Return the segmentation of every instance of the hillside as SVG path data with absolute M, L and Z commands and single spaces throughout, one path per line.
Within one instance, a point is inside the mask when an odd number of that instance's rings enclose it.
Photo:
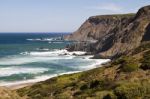
M 113 58 L 127 53 L 131 50 L 139 46 L 142 42 L 149 41 L 150 39 L 148 36 L 150 36 L 149 34 L 150 28 L 150 6 L 145 6 L 138 10 L 137 14 L 113 15 L 106 15 L 90 17 L 77 31 L 72 34 L 65 37 L 63 37 L 67 40 L 86 41 L 93 40 L 97 40 L 97 42 L 93 44 L 87 44 L 85 45 L 85 43 L 77 44 L 69 46 L 68 47 L 69 50 L 85 50 L 92 53 L 97 54 L 102 57 L 109 58 Z M 84 45 L 85 47 L 83 48 Z
M 30 87 L 27 87 L 17 90 L 20 96 L 25 96 L 29 97 L 26 99 L 149 99 L 150 97 L 150 85 L 149 87 L 150 81 L 150 43 L 146 43 L 137 48 L 131 53 L 127 56 L 123 56 L 107 64 L 102 67 L 91 70 L 85 72 L 67 75 L 65 75 L 53 78 L 43 82 L 38 83 Z

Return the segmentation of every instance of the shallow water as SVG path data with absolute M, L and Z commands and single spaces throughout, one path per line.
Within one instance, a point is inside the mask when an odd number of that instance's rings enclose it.
M 67 45 L 65 44 L 73 43 L 68 41 L 64 41 L 60 38 L 65 34 L 61 33 L 57 34 L 58 33 L 24 33 L 20 34 L 16 33 L 11 34 L 7 33 L 9 34 L 0 34 L 0 85 L 3 86 L 15 84 L 17 84 L 29 82 L 36 82 L 48 79 L 48 78 L 62 74 L 69 73 L 78 72 L 88 70 L 94 68 L 101 63 L 109 61 L 110 60 L 106 60 L 100 59 L 99 60 L 89 59 L 90 56 L 74 56 L 73 53 L 79 54 L 83 54 L 84 52 L 68 52 L 63 48 Z

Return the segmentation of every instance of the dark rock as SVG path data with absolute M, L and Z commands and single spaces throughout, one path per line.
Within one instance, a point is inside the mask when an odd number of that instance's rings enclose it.
M 108 59 L 110 57 L 105 57 L 99 54 L 95 54 L 91 59 Z
M 67 55 L 67 53 L 63 54 L 66 55 Z
M 95 52 L 94 49 L 96 47 L 93 47 L 93 43 L 85 42 L 77 42 L 79 43 L 75 43 L 67 45 L 66 47 L 68 51 L 86 51 L 88 53 Z

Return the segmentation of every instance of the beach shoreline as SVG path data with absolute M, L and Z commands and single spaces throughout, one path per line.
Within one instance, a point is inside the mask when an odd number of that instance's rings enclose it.
M 81 55 L 83 55 L 84 56 L 83 58 L 87 60 L 91 60 L 95 61 L 95 63 L 87 65 L 84 67 L 83 65 L 82 70 L 76 71 L 72 71 L 64 72 L 56 74 L 48 75 L 38 76 L 33 79 L 25 79 L 21 81 L 9 82 L 4 82 L 0 83 L 1 88 L 2 87 L 6 87 L 12 90 L 13 90 L 25 87 L 30 86 L 36 83 L 40 82 L 45 81 L 54 77 L 56 77 L 67 74 L 72 74 L 86 71 L 96 68 L 100 67 L 104 64 L 110 62 L 110 59 L 92 59 L 90 58 L 94 56 L 92 55 L 84 55 L 85 53 L 86 52 L 76 51 L 72 52 L 68 52 L 68 51 L 64 49 L 65 50 L 57 50 L 57 52 L 58 56 L 63 54 L 68 53 L 66 54 L 73 57 L 74 56 L 74 52 L 76 56 Z M 36 55 L 41 55 L 41 53 L 39 54 L 40 53 L 36 53 Z M 43 56 L 43 51 L 42 54 Z M 44 54 L 45 56 L 45 51 Z
M 45 81 L 54 77 L 58 77 L 59 76 L 73 74 L 81 72 L 83 72 L 97 68 L 101 67 L 102 65 L 110 62 L 110 60 L 109 59 L 105 59 L 108 60 L 104 62 L 100 62 L 98 65 L 98 63 L 93 66 L 95 67 L 91 66 L 94 67 L 87 70 L 79 71 L 69 72 L 58 74 L 53 74 L 55 75 L 48 76 L 44 78 L 40 77 L 42 78 L 37 80 L 38 79 L 33 80 L 35 79 L 23 81 L 22 82 L 10 83 L 9 85 L 9 83 L 2 86 L 0 87 L 5 87 L 11 90 L 14 90 L 26 87 L 31 86 L 35 84 L 40 82 Z
M 28 83 L 20 84 L 16 85 L 6 86 L 5 87 L 11 90 L 15 90 L 26 87 L 31 86 L 36 83 L 38 83 L 36 82 L 34 83 Z

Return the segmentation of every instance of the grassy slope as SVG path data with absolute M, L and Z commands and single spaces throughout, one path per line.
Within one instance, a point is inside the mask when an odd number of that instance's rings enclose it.
M 124 56 L 108 64 L 103 67 L 98 68 L 81 73 L 78 73 L 69 75 L 65 75 L 53 78 L 43 82 L 38 83 L 30 87 L 27 87 L 17 90 L 20 96 L 25 96 L 29 98 L 30 99 L 78 99 L 150 99 L 150 85 L 149 87 L 150 81 L 150 69 L 149 71 L 150 63 L 150 43 L 141 46 L 133 51 L 132 55 Z

